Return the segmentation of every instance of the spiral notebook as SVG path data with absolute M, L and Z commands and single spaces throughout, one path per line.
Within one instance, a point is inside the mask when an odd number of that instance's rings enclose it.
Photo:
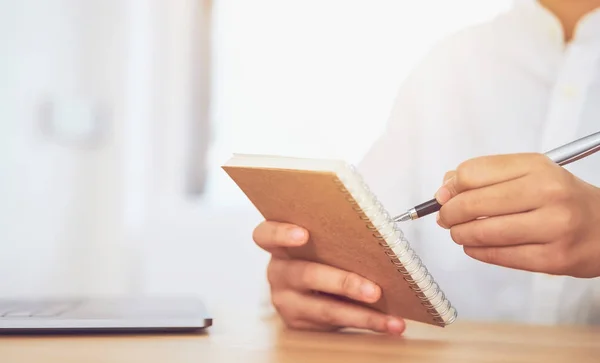
M 236 154 L 222 167 L 266 220 L 290 223 L 303 227 L 310 232 L 310 240 L 306 245 L 286 249 L 291 257 L 323 263 L 356 273 L 378 284 L 382 290 L 382 297 L 378 302 L 365 305 L 385 313 L 411 320 L 443 327 L 456 321 L 457 312 L 408 242 L 400 228 L 393 220 L 353 166 L 342 161 L 263 155 Z

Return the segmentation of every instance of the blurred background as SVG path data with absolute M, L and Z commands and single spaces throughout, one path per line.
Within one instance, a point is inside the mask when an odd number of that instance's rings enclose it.
M 357 163 L 384 127 L 398 87 L 417 62 L 437 41 L 460 29 L 490 19 L 509 7 L 511 0 L 168 0 L 0 0 L 0 296 L 194 293 L 205 297 L 209 305 L 232 303 L 231 295 L 244 299 L 245 304 L 262 303 L 266 292 L 264 268 L 268 257 L 252 244 L 251 231 L 261 218 L 220 168 L 234 151 L 303 156 L 338 157 Z M 234 292 L 220 291 L 221 283 L 239 288 Z

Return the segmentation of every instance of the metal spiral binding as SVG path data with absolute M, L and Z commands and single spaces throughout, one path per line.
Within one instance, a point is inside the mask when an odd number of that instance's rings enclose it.
M 432 277 L 420 258 L 410 246 L 404 235 L 380 202 L 374 195 L 361 176 L 352 165 L 348 165 L 338 175 L 339 179 L 335 177 L 334 181 L 345 195 L 347 201 L 351 204 L 362 220 L 366 222 L 367 227 L 383 248 L 390 261 L 401 274 L 411 289 L 421 301 L 421 303 L 432 316 L 435 322 L 441 325 L 448 325 L 456 320 L 456 312 Z M 355 180 L 358 189 L 362 189 L 362 193 L 353 193 L 353 188 L 343 181 Z M 452 311 L 450 318 L 446 321 L 442 317 Z M 369 207 L 365 207 L 365 199 L 373 204 Z M 391 243 L 386 242 L 394 236 L 398 237 Z M 409 262 L 405 264 L 400 261 L 407 258 Z M 431 302 L 438 300 L 435 304 Z M 373 214 L 373 218 L 368 217 Z M 424 287 L 419 285 L 424 283 Z M 384 230 L 388 231 L 382 234 Z

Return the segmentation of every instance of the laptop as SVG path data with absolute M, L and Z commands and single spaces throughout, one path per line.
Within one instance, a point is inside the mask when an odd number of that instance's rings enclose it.
M 203 331 L 212 325 L 212 318 L 208 313 L 201 299 L 185 297 L 136 297 L 134 298 L 94 298 L 86 299 L 8 300 L 0 300 L 0 334 L 23 333 L 113 333 L 192 332 Z

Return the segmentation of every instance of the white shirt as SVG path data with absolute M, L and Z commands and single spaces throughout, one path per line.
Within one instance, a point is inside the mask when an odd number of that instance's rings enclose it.
M 455 168 L 460 162 L 473 157 L 492 154 L 523 152 L 544 152 L 585 135 L 600 130 L 600 9 L 582 19 L 571 42 L 564 44 L 561 25 L 554 15 L 534 1 L 517 1 L 512 10 L 487 23 L 462 31 L 438 45 L 409 77 L 398 95 L 386 132 L 366 156 L 359 168 L 377 196 L 392 214 L 398 214 L 413 206 L 430 199 L 441 184 L 444 173 Z M 449 233 L 436 225 L 434 215 L 401 225 L 412 245 L 447 296 L 455 306 L 461 319 L 504 320 L 543 324 L 582 323 L 587 324 L 600 323 L 600 279 L 580 279 L 525 272 L 482 263 L 465 255 L 462 249 L 451 240 Z M 566 167 L 575 175 L 600 187 L 600 153 Z

